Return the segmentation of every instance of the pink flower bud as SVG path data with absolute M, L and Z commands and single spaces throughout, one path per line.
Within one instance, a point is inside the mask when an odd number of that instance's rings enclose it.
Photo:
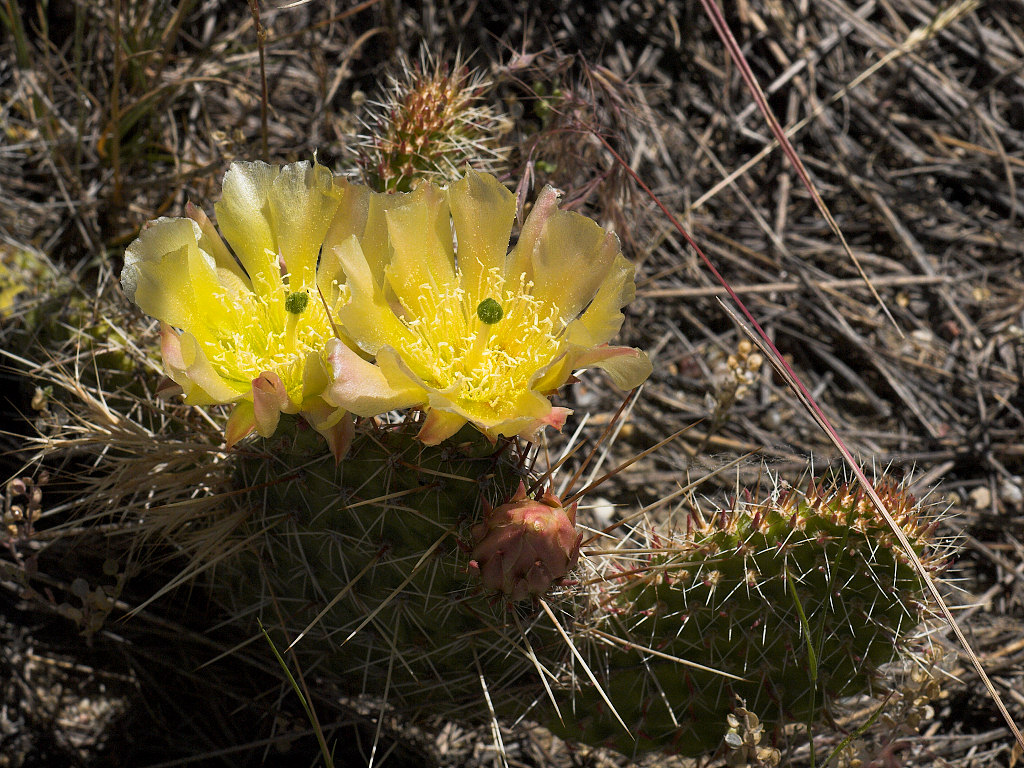
M 582 536 L 575 531 L 576 503 L 565 509 L 558 498 L 548 491 L 539 499 L 527 498 L 525 486 L 521 482 L 518 491 L 508 503 L 486 511 L 484 521 L 473 528 L 474 547 L 471 553 L 470 571 L 478 574 L 485 588 L 499 592 L 514 601 L 545 594 L 551 586 L 566 575 L 577 564 Z

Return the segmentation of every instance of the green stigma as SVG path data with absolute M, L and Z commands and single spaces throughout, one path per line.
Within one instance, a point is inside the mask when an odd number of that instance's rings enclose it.
M 309 301 L 309 295 L 304 291 L 296 291 L 288 294 L 285 301 L 285 308 L 290 314 L 299 315 L 307 308 Z
M 494 298 L 487 298 L 478 305 L 477 314 L 480 320 L 487 325 L 491 325 L 497 323 L 503 317 L 503 310 L 500 304 Z

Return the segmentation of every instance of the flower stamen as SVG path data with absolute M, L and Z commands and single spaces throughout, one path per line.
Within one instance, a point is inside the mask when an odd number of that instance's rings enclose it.
M 468 304 L 471 298 L 464 289 L 458 287 L 439 293 L 431 286 L 423 285 L 404 315 L 415 319 L 403 321 L 413 336 L 401 349 L 418 375 L 431 386 L 469 403 L 497 410 L 513 408 L 515 395 L 529 388 L 530 378 L 557 358 L 560 346 L 555 328 L 560 325 L 557 309 L 539 301 L 529 293 L 532 284 L 522 274 L 513 286 L 507 286 L 504 278 L 494 270 L 488 277 L 489 297 L 473 307 Z

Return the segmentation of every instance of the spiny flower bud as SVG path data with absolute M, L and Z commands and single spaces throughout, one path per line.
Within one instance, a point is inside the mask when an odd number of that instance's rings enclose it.
M 379 192 L 410 191 L 418 178 L 440 183 L 454 181 L 469 167 L 484 171 L 498 171 L 504 167 L 510 150 L 502 141 L 501 126 L 507 120 L 486 102 L 492 85 L 482 73 L 466 66 L 459 56 L 450 67 L 426 57 L 416 66 L 403 59 L 399 60 L 398 69 L 381 101 L 373 103 L 366 119 L 368 134 L 358 137 L 355 148 L 366 181 Z
M 524 484 L 520 482 L 519 488 L 510 501 L 496 508 L 485 510 L 485 521 L 473 527 L 472 533 L 475 544 L 471 554 L 470 571 L 479 575 L 485 588 L 503 593 L 512 601 L 519 601 L 530 595 L 542 595 L 577 564 L 582 536 L 575 531 L 576 503 L 565 509 L 555 495 L 547 491 L 538 499 L 528 499 Z

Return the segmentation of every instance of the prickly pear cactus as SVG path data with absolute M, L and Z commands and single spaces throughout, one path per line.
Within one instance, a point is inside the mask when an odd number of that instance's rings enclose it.
M 917 628 L 927 612 L 924 582 L 896 544 L 892 532 L 863 493 L 846 485 L 828 492 L 813 485 L 806 494 L 782 493 L 763 502 L 743 501 L 695 523 L 686 534 L 650 535 L 642 563 L 634 562 L 606 582 L 591 624 L 577 633 L 593 640 L 591 663 L 627 732 L 595 689 L 581 685 L 574 698 L 575 716 L 553 726 L 561 735 L 588 743 L 612 746 L 626 753 L 656 749 L 695 755 L 721 747 L 730 715 L 740 700 L 769 727 L 822 721 L 840 697 L 873 692 L 881 666 L 893 660 L 905 638 Z M 883 482 L 878 490 L 927 567 L 936 572 L 940 564 L 930 547 L 931 528 L 914 499 L 891 483 Z
M 318 435 L 297 419 L 279 429 L 275 437 L 247 445 L 238 455 L 234 497 L 239 508 L 251 511 L 238 539 L 239 553 L 226 559 L 218 576 L 219 593 L 242 619 L 261 616 L 277 642 L 287 645 L 301 636 L 295 647 L 305 671 L 328 676 L 354 694 L 367 692 L 400 709 L 452 716 L 469 706 L 473 720 L 483 717 L 481 675 L 489 691 L 507 695 L 526 682 L 537 685 L 536 670 L 524 650 L 528 645 L 541 663 L 554 664 L 565 652 L 552 627 L 530 620 L 535 611 L 530 602 L 514 605 L 480 582 L 469 566 L 473 524 L 479 525 L 483 508 L 506 500 L 526 476 L 522 458 L 507 440 L 493 445 L 469 427 L 442 446 L 427 447 L 415 439 L 415 425 L 361 426 L 346 458 L 338 464 L 324 449 Z
M 872 690 L 878 672 L 924 615 L 924 585 L 868 502 L 847 487 L 744 501 L 680 532 L 654 532 L 639 552 L 581 551 L 574 507 L 535 487 L 521 448 L 547 427 L 561 428 L 570 412 L 548 399 L 580 368 L 603 368 L 624 391 L 640 385 L 653 369 L 642 350 L 609 345 L 635 292 L 633 267 L 622 255 L 616 237 L 576 212 L 559 210 L 557 190 L 543 189 L 510 250 L 517 198 L 495 177 L 473 171 L 441 188 L 428 180 L 460 166 L 455 155 L 429 155 L 446 141 L 464 142 L 456 128 L 472 102 L 474 82 L 435 71 L 400 93 L 367 172 L 378 189 L 399 190 L 419 177 L 414 192 L 386 195 L 348 182 L 315 163 L 233 163 L 215 210 L 223 239 L 205 212 L 189 207 L 188 217 L 153 221 L 127 249 L 121 288 L 142 309 L 160 321 L 164 369 L 192 405 L 230 405 L 216 480 L 180 491 L 187 499 L 209 495 L 233 508 L 195 526 L 176 497 L 163 506 L 183 521 L 165 526 L 203 570 L 216 564 L 215 590 L 255 637 L 257 617 L 310 675 L 322 675 L 352 694 L 365 693 L 404 714 L 474 720 L 522 714 L 527 702 L 565 736 L 622 750 L 657 749 L 697 754 L 718 748 L 741 697 L 753 723 L 769 728 L 826 718 L 837 698 Z M 926 561 L 935 568 L 915 502 L 896 487 L 885 487 L 886 502 Z M 151 526 L 160 504 L 141 513 Z M 572 581 L 579 559 L 587 573 Z
M 545 427 L 561 428 L 571 411 L 549 400 L 578 368 L 603 368 L 624 391 L 640 385 L 653 369 L 643 350 L 610 345 L 624 319 L 621 309 L 635 295 L 634 272 L 615 236 L 579 213 L 559 209 L 557 189 L 544 188 L 510 250 L 517 197 L 494 176 L 472 171 L 440 188 L 423 168 L 412 193 L 383 194 L 336 176 L 318 163 L 235 162 L 224 176 L 222 197 L 214 207 L 219 229 L 199 207 L 150 223 L 126 250 L 121 288 L 138 307 L 160 321 L 163 369 L 191 405 L 231 406 L 224 428 L 225 466 L 235 466 L 230 487 L 217 495 L 236 507 L 181 546 L 187 552 L 219 547 L 218 582 L 237 616 L 263 618 L 304 661 L 305 670 L 322 669 L 352 692 L 367 692 L 390 703 L 443 716 L 469 705 L 482 718 L 481 687 L 510 692 L 529 674 L 533 697 L 567 651 L 547 601 L 544 621 L 536 621 L 541 596 L 566 575 L 579 554 L 574 512 L 540 492 L 515 494 L 522 478 L 516 445 L 537 439 Z M 452 82 L 435 73 L 412 103 L 419 120 L 439 111 L 441 137 L 419 124 L 425 148 L 452 135 L 445 120 L 465 117 L 467 81 Z M 376 426 L 404 410 L 402 426 Z M 216 536 L 234 525 L 233 540 L 220 543 Z M 449 107 L 427 97 L 439 88 Z

